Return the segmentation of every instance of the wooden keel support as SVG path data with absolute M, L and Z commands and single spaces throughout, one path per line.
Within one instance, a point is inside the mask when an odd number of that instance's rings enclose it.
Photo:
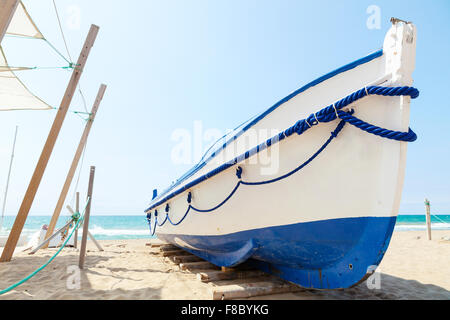
M 183 250 L 181 249 L 180 248 L 170 244 L 164 244 L 159 247 L 160 251 L 170 251 Z
M 206 269 L 219 269 L 221 268 L 207 261 L 201 261 L 199 262 L 191 262 L 181 263 L 179 266 L 181 270 L 187 270 Z
M 234 299 L 247 298 L 257 296 L 292 292 L 301 291 L 302 289 L 295 285 L 282 281 L 264 281 L 262 282 L 237 284 L 231 285 L 221 286 L 217 287 L 212 290 L 212 296 L 213 300 L 223 300 Z
M 258 270 L 240 271 L 236 270 L 234 271 L 228 272 L 216 271 L 200 272 L 197 274 L 197 278 L 199 281 L 206 282 L 226 280 L 230 280 L 243 279 L 253 278 L 267 276 L 267 274 L 262 271 Z
M 157 248 L 167 245 L 167 243 L 162 241 L 158 239 L 155 239 L 150 241 L 149 246 L 152 248 Z
M 222 266 L 221 269 L 222 272 L 233 272 L 234 269 L 232 268 Z
M 175 250 L 171 251 L 165 251 L 161 252 L 161 253 L 163 257 L 178 256 L 187 255 L 191 255 L 190 253 L 182 250 Z
M 197 262 L 204 261 L 204 260 L 194 255 L 187 255 L 183 256 L 172 256 L 171 259 L 174 263 L 180 263 L 193 262 Z
M 157 243 L 157 255 L 167 257 L 172 261 L 178 265 L 180 270 L 189 272 L 195 274 L 198 281 L 211 284 L 211 297 L 213 300 L 238 299 L 275 294 L 296 292 L 304 289 L 298 286 L 270 275 L 258 269 L 256 269 L 249 263 L 244 263 L 234 268 L 222 267 L 213 264 L 175 246 L 168 244 Z M 233 284 L 214 283 L 213 281 L 232 281 Z M 148 244 L 152 245 L 152 241 Z

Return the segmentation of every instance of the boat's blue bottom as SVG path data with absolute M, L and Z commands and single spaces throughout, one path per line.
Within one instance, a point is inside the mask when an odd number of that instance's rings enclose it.
M 174 244 L 194 254 L 219 266 L 232 267 L 248 260 L 264 271 L 274 274 L 304 287 L 324 289 L 347 288 L 361 281 L 366 276 L 369 267 L 378 266 L 388 246 L 397 217 L 362 217 L 353 218 L 335 219 L 256 229 L 218 236 L 202 236 L 158 234 L 160 239 Z

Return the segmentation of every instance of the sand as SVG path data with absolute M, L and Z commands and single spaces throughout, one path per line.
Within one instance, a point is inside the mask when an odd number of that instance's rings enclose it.
M 106 240 L 100 242 L 105 251 L 99 252 L 93 243 L 88 242 L 88 250 L 84 269 L 79 272 L 79 278 L 74 270 L 78 264 L 78 250 L 73 248 L 65 248 L 52 263 L 30 280 L 6 294 L 2 295 L 0 299 L 90 299 L 211 299 L 211 284 L 203 283 L 197 280 L 195 274 L 181 271 L 176 265 L 159 256 L 149 253 L 148 240 Z M 450 237 L 450 231 L 433 231 L 433 241 L 427 241 L 425 232 L 413 231 L 394 232 L 390 246 L 382 262 L 377 270 L 380 281 L 380 289 L 369 289 L 365 281 L 354 288 L 337 290 L 309 290 L 303 289 L 299 292 L 259 297 L 254 299 L 450 299 L 450 241 L 441 239 Z M 16 253 L 12 261 L 7 263 L 0 263 L 0 291 L 29 274 L 44 263 L 55 253 L 57 249 L 45 249 L 31 256 L 26 252 Z

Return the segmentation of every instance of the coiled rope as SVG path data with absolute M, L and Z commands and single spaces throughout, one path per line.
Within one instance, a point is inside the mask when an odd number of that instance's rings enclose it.
M 216 210 L 225 204 L 235 193 L 241 185 L 259 185 L 272 183 L 284 179 L 297 172 L 307 165 L 318 156 L 341 131 L 346 123 L 348 123 L 364 131 L 381 137 L 393 140 L 407 142 L 412 142 L 417 139 L 417 135 L 409 128 L 408 132 L 403 132 L 386 129 L 368 123 L 353 116 L 354 110 L 344 112 L 342 109 L 354 102 L 369 95 L 394 96 L 410 96 L 413 100 L 419 96 L 419 90 L 415 88 L 406 86 L 400 87 L 392 87 L 370 86 L 361 89 L 307 117 L 306 119 L 299 120 L 292 126 L 261 144 L 189 183 L 160 200 L 147 209 L 147 220 L 149 224 L 151 235 L 153 236 L 155 232 L 156 226 L 163 226 L 167 221 L 175 226 L 180 224 L 187 216 L 191 209 L 200 213 L 208 213 Z M 221 202 L 215 206 L 209 209 L 200 209 L 195 207 L 191 204 L 192 200 L 192 195 L 190 191 L 188 194 L 188 206 L 186 211 L 182 218 L 177 222 L 173 222 L 169 216 L 170 204 L 166 204 L 165 212 L 166 216 L 164 220 L 160 225 L 158 222 L 158 213 L 155 209 L 155 221 L 153 229 L 151 226 L 151 210 L 163 204 L 172 198 L 181 193 L 227 169 L 290 136 L 295 132 L 300 135 L 319 123 L 323 123 L 330 122 L 339 118 L 341 120 L 336 128 L 328 139 L 310 158 L 293 170 L 279 177 L 270 180 L 255 182 L 242 181 L 242 168 L 238 167 L 236 171 L 238 182 L 229 195 Z
M 84 213 L 90 201 L 90 198 L 88 198 L 84 209 L 81 218 L 79 213 L 75 213 L 71 218 L 72 218 L 73 222 L 76 222 L 75 226 L 70 234 L 55 254 L 44 264 L 29 275 L 21 280 L 12 285 L 5 289 L 0 291 L 0 295 L 2 295 L 8 292 L 27 281 L 33 277 L 39 272 L 43 269 L 54 260 L 59 253 L 63 250 L 75 231 L 79 226 L 80 224 L 84 219 Z

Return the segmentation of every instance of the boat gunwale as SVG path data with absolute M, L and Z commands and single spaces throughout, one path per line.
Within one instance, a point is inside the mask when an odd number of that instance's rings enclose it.
M 171 199 L 203 181 L 208 179 L 238 163 L 236 160 L 242 158 L 242 155 L 235 158 L 222 164 L 189 183 L 170 193 L 169 192 L 196 173 L 213 158 L 218 154 L 217 151 L 222 150 L 231 142 L 235 140 L 269 114 L 288 101 L 312 87 L 313 87 L 342 73 L 348 71 L 382 56 L 383 54 L 383 48 L 364 57 L 347 64 L 316 79 L 296 90 L 276 103 L 258 116 L 249 123 L 240 131 L 212 153 L 210 157 L 199 163 L 192 168 L 191 171 L 184 174 L 185 177 L 179 180 L 165 191 L 150 202 L 150 206 L 143 211 L 147 213 L 153 209 L 162 205 Z M 243 153 L 245 154 L 257 148 L 260 151 L 259 145 Z

